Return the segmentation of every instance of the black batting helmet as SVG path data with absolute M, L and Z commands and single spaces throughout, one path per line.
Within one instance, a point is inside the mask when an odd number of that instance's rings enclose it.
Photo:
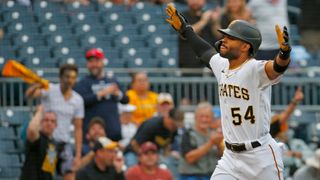
M 251 50 L 250 52 L 253 57 L 257 52 L 261 43 L 262 39 L 260 31 L 254 26 L 251 24 L 243 20 L 233 20 L 229 25 L 227 29 L 219 29 L 218 31 L 224 34 L 228 35 L 246 42 L 250 44 L 251 46 Z

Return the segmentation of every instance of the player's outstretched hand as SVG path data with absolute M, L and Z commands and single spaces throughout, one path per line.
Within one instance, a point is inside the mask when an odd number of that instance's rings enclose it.
M 182 34 L 187 28 L 189 26 L 187 21 L 183 15 L 177 11 L 175 7 L 174 7 L 172 3 L 169 3 L 166 8 L 166 14 L 170 17 L 165 20 L 178 32 L 182 35 Z
M 278 41 L 280 48 L 280 55 L 281 59 L 287 59 L 289 56 L 291 49 L 291 47 L 289 41 L 289 37 L 288 30 L 286 26 L 284 26 L 282 32 L 281 30 L 279 26 L 280 25 L 276 25 L 275 27 L 277 35 Z

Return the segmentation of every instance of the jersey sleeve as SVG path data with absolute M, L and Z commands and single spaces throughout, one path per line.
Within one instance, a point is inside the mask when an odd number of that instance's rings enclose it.
M 213 56 L 212 57 L 209 63 L 212 70 L 218 82 L 219 84 L 220 82 L 220 80 L 222 72 L 228 65 L 228 63 L 229 63 L 227 59 L 221 57 L 220 54 L 217 54 Z
M 273 85 L 278 83 L 280 80 L 282 76 L 282 75 L 273 80 L 270 80 L 267 75 L 265 68 L 266 64 L 269 61 L 264 61 L 258 60 L 260 61 L 256 61 L 255 66 L 255 68 L 254 69 L 258 72 L 256 72 L 258 76 L 258 87 L 262 89 L 266 88 L 265 87 Z

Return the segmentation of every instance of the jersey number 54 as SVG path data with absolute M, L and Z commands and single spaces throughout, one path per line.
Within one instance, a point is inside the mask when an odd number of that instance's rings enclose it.
M 233 119 L 234 117 L 233 122 L 233 124 L 237 126 L 237 125 L 241 125 L 242 123 L 242 115 L 240 113 L 240 107 L 233 107 L 235 108 L 231 108 L 231 112 Z M 244 117 L 245 120 L 250 120 L 250 121 L 253 125 L 255 122 L 255 117 L 253 112 L 253 108 L 252 106 L 248 106 L 245 114 Z

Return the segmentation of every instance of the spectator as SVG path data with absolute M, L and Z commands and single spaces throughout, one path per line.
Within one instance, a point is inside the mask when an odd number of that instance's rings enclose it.
M 182 137 L 181 146 L 181 153 L 183 158 L 180 158 L 179 168 L 179 172 L 181 175 L 180 179 L 183 180 L 200 179 L 205 180 L 209 180 L 211 176 L 212 172 L 212 168 L 216 166 L 218 160 L 221 156 L 223 150 L 220 145 L 223 143 L 223 136 L 221 131 L 214 131 L 210 129 L 210 127 L 214 117 L 211 104 L 206 102 L 198 104 L 198 105 L 195 111 L 195 123 L 193 127 L 185 131 Z
M 96 180 L 101 179 L 120 180 L 125 179 L 123 171 L 124 160 L 121 156 L 117 155 L 117 148 L 118 144 L 105 137 L 100 137 L 96 142 L 94 149 L 95 154 L 94 156 L 94 160 L 93 160 L 86 166 L 78 171 L 76 176 L 76 180 Z
M 320 9 L 320 2 L 317 0 L 309 0 L 307 1 L 300 1 L 301 5 L 300 4 L 301 11 L 301 15 L 299 24 L 299 28 L 301 35 L 301 44 L 305 46 L 308 51 L 314 56 L 318 53 L 318 57 L 314 57 L 316 58 L 320 58 L 320 52 L 319 54 L 320 44 L 320 30 L 319 32 L 320 27 L 320 23 L 317 23 L 320 16 L 319 7 Z
M 93 148 L 95 143 L 99 137 L 104 137 L 106 136 L 104 120 L 102 118 L 98 117 L 93 117 L 90 121 L 88 126 L 88 130 L 86 134 L 86 138 L 88 142 L 88 144 L 83 144 L 83 148 L 82 152 L 83 154 L 84 155 L 90 152 Z
M 130 144 L 126 150 L 126 154 L 125 154 L 127 166 L 129 167 L 137 163 L 136 154 L 139 154 L 140 150 L 140 145 L 147 141 L 150 141 L 156 144 L 160 150 L 165 151 L 168 147 L 173 141 L 176 134 L 177 128 L 182 126 L 183 122 L 183 113 L 177 109 L 173 109 L 169 112 L 169 116 L 165 117 L 159 116 L 161 117 L 154 117 L 151 119 L 146 121 L 138 128 L 137 132 L 130 142 Z
M 58 172 L 64 176 L 64 179 L 73 179 L 74 175 L 73 171 L 80 165 L 81 158 L 82 142 L 82 120 L 84 116 L 84 110 L 83 99 L 79 94 L 72 90 L 76 82 L 78 71 L 77 67 L 74 65 L 66 64 L 61 66 L 59 72 L 60 84 L 49 84 L 49 90 L 41 90 L 41 85 L 37 84 L 31 86 L 27 89 L 26 94 L 27 97 L 33 97 L 31 98 L 41 97 L 41 101 L 45 109 L 49 109 L 56 113 L 57 117 L 57 127 L 54 132 L 53 136 L 58 144 L 58 148 L 64 151 L 59 155 L 58 166 L 59 167 Z M 74 132 L 75 142 L 75 157 L 73 157 L 73 148 L 70 143 L 72 138 L 71 136 L 70 129 L 72 122 L 75 128 Z
M 123 149 L 127 146 L 129 145 L 130 141 L 135 134 L 137 130 L 137 126 L 132 121 L 132 113 L 136 108 L 135 106 L 129 104 L 125 105 L 120 105 L 119 111 L 120 115 L 121 127 L 122 136 L 122 140 L 118 142 L 122 150 Z
M 108 134 L 108 138 L 117 141 L 121 139 L 121 126 L 119 121 L 118 106 L 118 102 L 124 103 L 124 104 L 128 103 L 128 97 L 122 93 L 119 88 L 119 84 L 114 78 L 110 78 L 105 76 L 104 67 L 104 62 L 105 56 L 101 49 L 94 48 L 86 51 L 87 67 L 90 73 L 90 74 L 85 77 L 79 81 L 74 89 L 83 97 L 85 106 L 85 117 L 83 127 L 83 131 L 87 133 L 89 121 L 94 117 L 98 116 L 105 120 L 105 130 Z
M 127 173 L 126 174 L 126 179 L 129 180 L 153 180 L 157 179 L 166 180 L 173 180 L 173 178 L 169 170 L 160 168 L 158 163 L 159 161 L 159 155 L 157 147 L 154 143 L 147 141 L 141 145 L 141 150 L 139 156 L 139 164 L 136 165 L 128 169 Z
M 157 95 L 155 92 L 150 91 L 150 85 L 147 74 L 144 72 L 138 72 L 132 75 L 131 89 L 127 91 L 127 94 L 129 98 L 129 104 L 135 105 L 137 109 L 133 112 L 133 122 L 139 125 L 145 121 L 146 120 L 152 117 L 156 111 L 158 93 Z
M 285 168 L 284 171 L 284 177 L 288 177 L 292 176 L 295 171 L 303 165 L 304 160 L 312 155 L 312 151 L 308 145 L 301 139 L 294 138 L 294 134 L 293 130 L 289 130 L 278 134 L 275 139 L 277 140 L 282 147 L 281 147 L 283 151 L 283 163 Z
M 276 114 L 275 113 L 272 117 L 270 130 L 270 134 L 275 138 L 279 133 L 286 132 L 288 129 L 288 122 L 290 117 L 298 103 L 304 98 L 304 95 L 300 86 L 296 91 L 294 96 L 292 100 L 285 110 L 283 112 Z
M 314 156 L 306 160 L 306 165 L 302 167 L 294 173 L 293 180 L 320 180 L 320 149 L 319 149 L 315 152 Z
M 220 13 L 220 8 L 213 10 L 209 10 L 205 12 L 203 10 L 206 0 L 187 0 L 188 10 L 182 13 L 186 18 L 192 26 L 195 32 L 212 45 L 222 36 L 217 31 L 220 27 L 219 21 Z M 189 46 L 185 40 L 179 38 L 179 67 L 188 68 L 199 68 L 203 66 L 200 61 L 195 61 L 192 59 L 196 59 L 196 56 L 192 49 Z
M 287 0 L 250 0 L 247 6 L 251 9 L 253 18 L 255 19 L 256 24 L 258 28 L 261 32 L 262 38 L 262 42 L 256 57 L 256 59 L 274 59 L 278 52 L 279 48 L 277 42 L 277 37 L 274 28 L 277 23 L 280 27 L 287 26 L 288 28 L 289 23 L 287 11 Z
M 25 154 L 26 160 L 25 160 L 20 179 L 22 180 L 26 179 L 39 180 L 49 180 L 53 179 L 53 175 L 55 171 L 57 160 L 57 149 L 54 141 L 52 137 L 54 131 L 57 126 L 57 118 L 55 112 L 44 112 L 44 109 L 42 105 L 38 106 L 38 107 L 36 112 L 29 124 L 27 131 L 26 153 Z
M 249 22 L 253 22 L 252 19 L 251 11 L 247 8 L 246 4 L 246 0 L 227 0 L 222 14 L 221 17 L 221 28 L 227 28 L 230 23 L 234 20 L 241 19 L 239 20 L 244 20 Z M 274 27 L 273 25 L 272 27 Z

